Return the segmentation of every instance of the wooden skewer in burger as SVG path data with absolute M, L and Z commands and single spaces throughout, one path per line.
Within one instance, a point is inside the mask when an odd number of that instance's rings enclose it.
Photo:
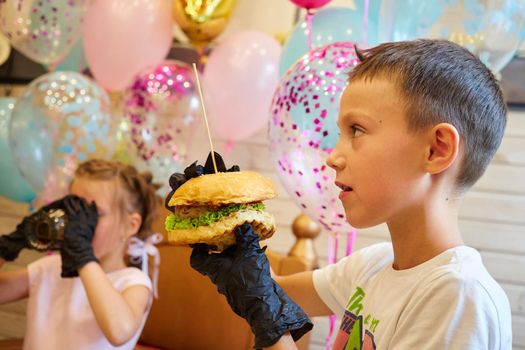
M 237 227 L 245 223 L 249 223 L 262 240 L 271 237 L 275 231 L 275 221 L 272 215 L 266 212 L 263 201 L 276 196 L 275 187 L 271 181 L 258 173 L 250 171 L 241 171 L 237 165 L 227 169 L 220 155 L 214 152 L 205 109 L 197 68 L 194 63 L 193 67 L 196 79 L 211 151 L 204 167 L 199 165 L 195 162 L 182 173 L 175 173 L 170 178 L 170 184 L 172 191 L 166 199 L 166 208 L 173 212 L 166 217 L 165 227 L 168 233 L 168 242 L 177 245 L 185 245 L 203 243 L 213 246 L 220 251 L 236 242 L 234 232 Z

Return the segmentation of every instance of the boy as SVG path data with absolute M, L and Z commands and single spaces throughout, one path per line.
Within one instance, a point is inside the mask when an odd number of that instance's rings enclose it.
M 387 223 L 392 242 L 373 245 L 323 269 L 275 279 L 291 298 L 310 316 L 337 314 L 342 320 L 333 349 L 510 349 L 512 342 L 510 308 L 506 295 L 485 269 L 478 252 L 464 245 L 458 228 L 458 210 L 461 197 L 482 175 L 500 144 L 506 123 L 506 109 L 499 86 L 491 72 L 472 54 L 454 43 L 438 40 L 418 40 L 408 42 L 386 43 L 359 54 L 362 62 L 350 74 L 349 84 L 341 98 L 338 122 L 341 136 L 326 163 L 336 171 L 336 185 L 341 188 L 340 198 L 348 221 L 353 227 L 360 228 Z M 254 295 L 263 299 L 276 288 L 272 283 L 262 283 L 242 266 L 252 266 L 244 262 L 260 259 L 264 268 L 264 254 L 257 246 L 243 244 L 243 234 L 252 237 L 251 227 L 242 226 L 238 231 L 238 245 L 220 255 L 208 255 L 203 248 L 195 249 L 191 261 L 193 267 L 210 277 L 228 299 L 234 310 L 247 319 L 259 340 L 268 336 L 256 323 L 266 319 L 271 326 L 279 323 L 279 310 L 262 317 Z M 292 337 L 296 329 L 291 327 L 271 338 L 271 345 L 275 349 L 294 348 Z M 293 302 L 284 299 L 280 309 Z M 253 306 L 243 305 L 251 299 Z

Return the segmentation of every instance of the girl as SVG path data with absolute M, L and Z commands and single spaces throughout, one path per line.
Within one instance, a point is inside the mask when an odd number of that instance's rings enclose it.
M 158 199 L 155 195 L 156 188 L 151 182 L 151 174 L 140 175 L 135 168 L 120 163 L 100 160 L 91 160 L 79 165 L 71 185 L 69 195 L 41 209 L 63 208 L 68 217 L 63 243 L 59 255 L 46 256 L 30 264 L 25 269 L 0 273 L 0 303 L 5 303 L 29 297 L 27 308 L 27 326 L 23 349 L 133 349 L 139 337 L 148 314 L 152 299 L 152 286 L 147 274 L 126 264 L 129 242 L 137 244 L 137 237 L 145 241 L 152 233 L 151 227 L 157 211 Z M 14 233 L 0 237 L 0 266 L 7 260 L 14 260 L 20 250 L 27 247 L 26 237 L 31 217 L 26 217 L 18 226 Z

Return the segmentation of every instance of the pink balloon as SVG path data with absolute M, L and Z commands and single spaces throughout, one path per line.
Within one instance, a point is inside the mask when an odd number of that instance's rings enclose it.
M 213 49 L 204 70 L 204 78 L 209 99 L 209 118 L 212 130 L 216 135 L 230 141 L 237 141 L 249 137 L 268 124 L 268 112 L 274 91 L 278 84 L 279 74 L 278 70 L 281 47 L 277 41 L 265 33 L 245 31 L 234 34 Z
M 166 0 L 95 0 L 89 8 L 83 22 L 84 49 L 89 68 L 98 83 L 109 90 L 121 90 L 130 84 L 135 74 L 150 66 L 161 62 L 171 47 L 172 30 L 171 2 Z
M 319 8 L 325 5 L 331 1 L 332 0 L 291 0 L 292 2 L 298 6 L 306 9 L 310 9 Z

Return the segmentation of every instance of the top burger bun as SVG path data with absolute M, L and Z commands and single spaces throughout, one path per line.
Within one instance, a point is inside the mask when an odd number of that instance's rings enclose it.
M 229 204 L 240 204 L 258 202 L 275 197 L 276 193 L 275 187 L 271 181 L 258 173 L 250 171 L 241 171 L 237 172 L 222 172 L 204 175 L 189 179 L 174 192 L 168 203 L 168 207 L 183 206 L 217 206 Z

